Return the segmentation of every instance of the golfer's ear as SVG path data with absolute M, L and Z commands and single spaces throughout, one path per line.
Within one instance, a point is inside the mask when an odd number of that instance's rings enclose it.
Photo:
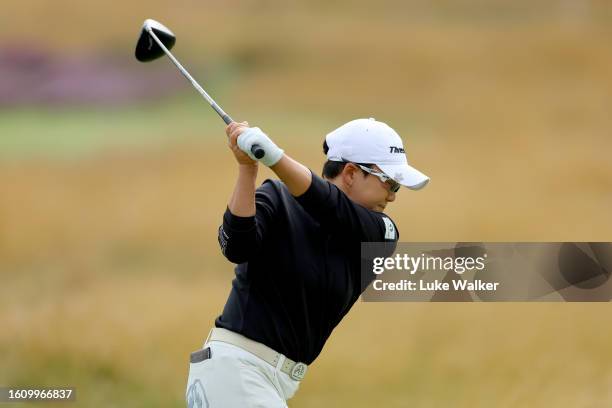
M 347 163 L 344 167 L 342 171 L 342 177 L 345 184 L 346 185 L 350 187 L 353 184 L 355 175 L 355 171 L 356 167 L 351 163 Z

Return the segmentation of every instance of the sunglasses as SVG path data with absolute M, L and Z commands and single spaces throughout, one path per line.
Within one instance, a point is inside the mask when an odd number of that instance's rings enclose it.
M 354 164 L 367 173 L 377 177 L 384 183 L 388 184 L 390 186 L 390 190 L 395 193 L 399 191 L 401 184 L 400 184 L 387 175 L 381 172 L 376 171 L 370 168 L 357 163 L 352 163 Z

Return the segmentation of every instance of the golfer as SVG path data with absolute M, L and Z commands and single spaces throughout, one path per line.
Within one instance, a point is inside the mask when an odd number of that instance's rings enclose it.
M 218 317 L 202 349 L 192 353 L 186 396 L 189 407 L 231 408 L 236 407 L 287 407 L 286 403 L 296 392 L 307 371 L 307 366 L 317 358 L 329 336 L 371 281 L 360 278 L 360 242 L 396 242 L 399 234 L 395 224 L 384 212 L 388 204 L 394 201 L 401 185 L 416 190 L 425 186 L 430 179 L 408 164 L 401 138 L 390 126 L 372 119 L 356 119 L 327 134 L 323 145 L 327 159 L 320 177 L 286 154 L 261 130 L 246 123 L 231 123 L 226 129 L 230 148 L 238 164 L 238 177 L 219 231 L 219 242 L 224 256 L 236 266 L 232 288 L 222 314 Z M 256 190 L 258 162 L 270 167 L 280 180 L 267 180 Z M 257 161 L 250 151 L 254 143 L 263 148 L 266 155 Z

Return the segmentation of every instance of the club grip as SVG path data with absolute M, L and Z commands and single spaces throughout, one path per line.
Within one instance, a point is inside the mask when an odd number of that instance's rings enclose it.
M 222 116 L 222 118 L 226 125 L 228 125 L 233 122 L 233 119 L 228 115 L 226 114 Z
M 251 147 L 251 153 L 258 159 L 260 159 L 264 157 L 265 153 L 264 149 L 258 144 L 253 144 Z

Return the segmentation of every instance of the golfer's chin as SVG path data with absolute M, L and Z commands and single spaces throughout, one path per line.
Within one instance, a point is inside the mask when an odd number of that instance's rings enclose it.
M 381 213 L 385 211 L 385 206 L 380 205 L 376 205 L 372 210 L 377 212 L 381 212 Z

